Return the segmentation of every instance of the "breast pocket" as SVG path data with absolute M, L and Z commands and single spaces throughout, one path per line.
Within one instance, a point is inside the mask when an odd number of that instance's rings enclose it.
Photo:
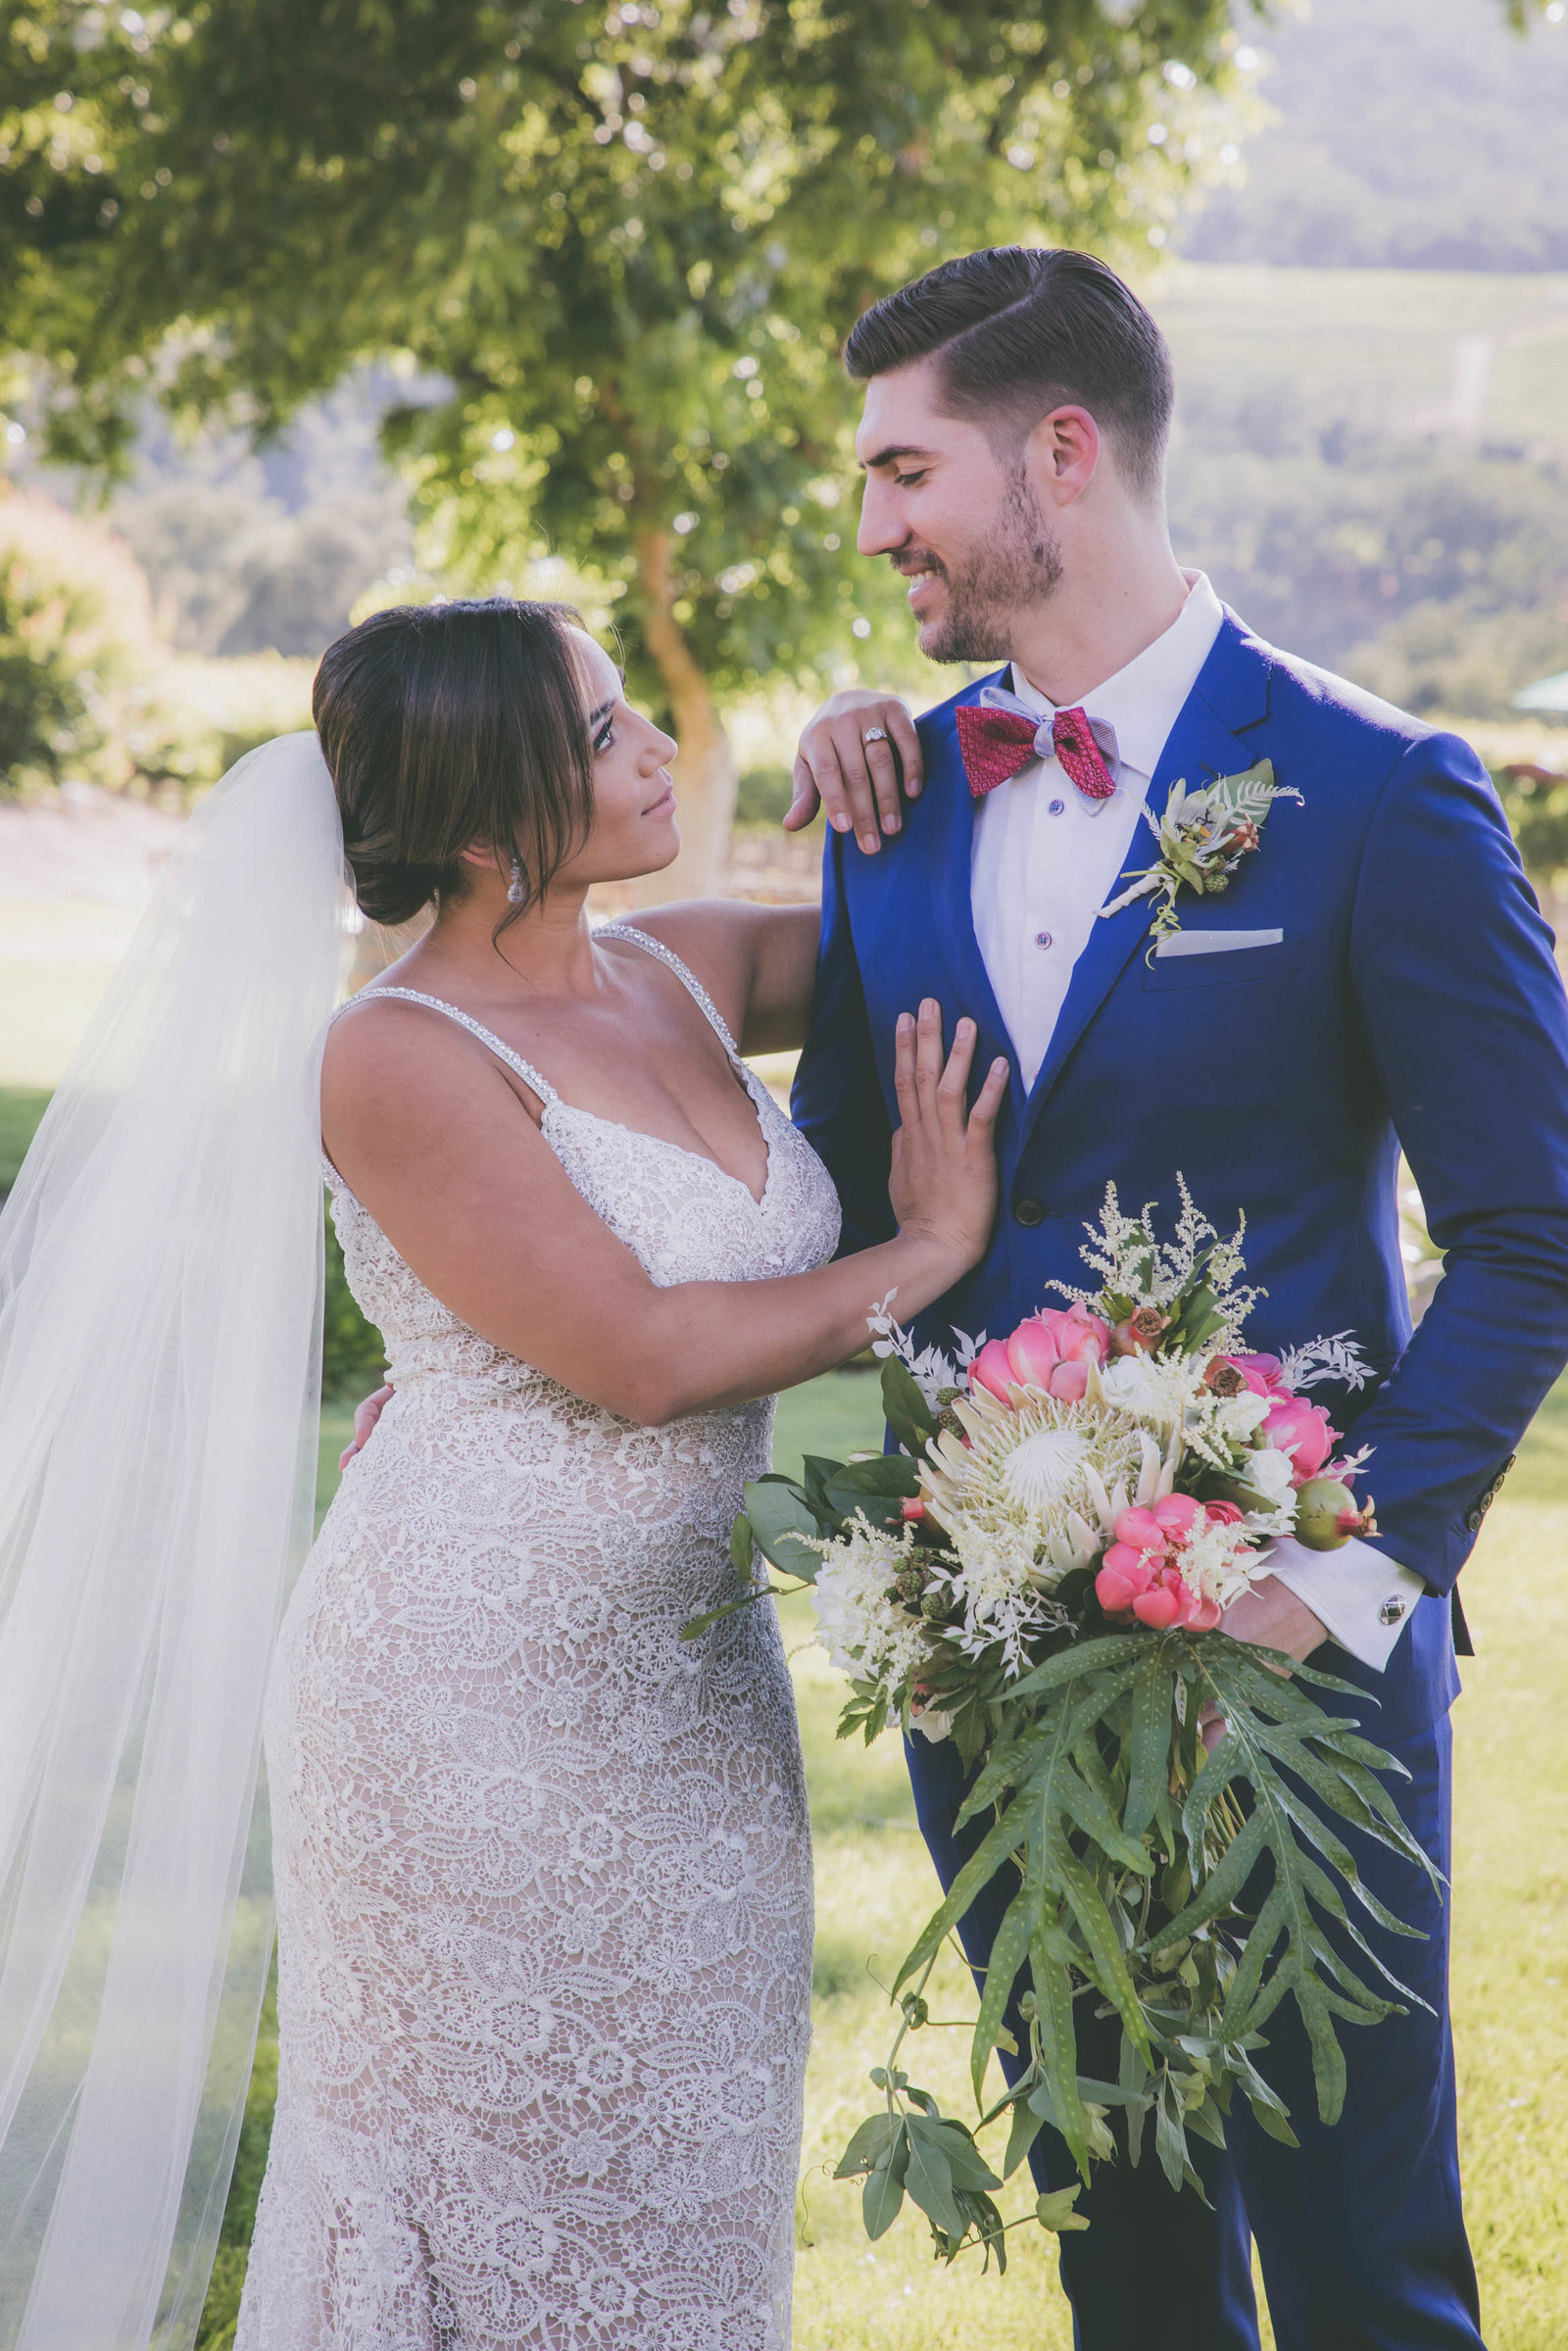
M 1227 933 L 1217 928 L 1206 932 L 1185 928 L 1178 938 L 1186 943 L 1176 952 L 1146 954 L 1143 985 L 1148 992 L 1247 986 L 1294 975 L 1309 961 L 1313 943 L 1309 934 L 1281 933 L 1254 945 L 1230 944 Z

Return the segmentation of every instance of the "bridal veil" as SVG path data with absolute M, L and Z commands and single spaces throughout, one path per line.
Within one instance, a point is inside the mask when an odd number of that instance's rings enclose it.
M 114 983 L 50 1107 L 0 1222 L 0 2347 L 12 2351 L 182 2351 L 195 2335 L 232 2162 L 271 1939 L 266 1826 L 258 1788 L 263 1695 L 286 1586 L 310 1543 L 318 1428 L 322 1240 L 318 1084 L 323 1029 L 341 985 L 346 907 L 339 813 L 314 733 L 268 743 L 240 761 L 192 817 Z

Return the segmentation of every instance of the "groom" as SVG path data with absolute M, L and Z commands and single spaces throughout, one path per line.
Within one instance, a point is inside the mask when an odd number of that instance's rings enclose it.
M 791 823 L 828 807 L 823 929 L 814 1022 L 796 1084 L 794 1113 L 839 1183 L 848 1249 L 887 1236 L 895 1018 L 927 994 L 980 1025 L 976 1066 L 1007 1053 L 1013 1090 L 999 1137 L 1002 1208 L 989 1255 L 920 1329 L 1003 1333 L 1083 1273 L 1077 1250 L 1108 1181 L 1171 1217 L 1177 1171 L 1221 1230 L 1246 1210 L 1248 1274 L 1267 1291 L 1248 1329 L 1256 1349 L 1351 1329 L 1377 1371 L 1370 1388 L 1327 1398 L 1369 1461 L 1381 1535 L 1325 1556 L 1279 1543 L 1272 1576 L 1229 1612 L 1230 1631 L 1317 1661 L 1369 1694 L 1341 1701 L 1409 1771 L 1395 1789 L 1411 1831 L 1446 1872 L 1458 1575 L 1519 1439 L 1568 1354 L 1568 1010 L 1544 926 L 1486 774 L 1470 749 L 1256 639 L 1170 552 L 1161 470 L 1172 400 L 1169 356 L 1154 321 L 1114 274 L 1084 254 L 1003 248 L 950 263 L 873 307 L 849 337 L 847 367 L 864 386 L 860 549 L 906 574 L 922 650 L 934 661 L 1000 664 L 913 725 L 892 698 L 841 694 L 807 730 Z M 1152 2154 L 1100 2167 L 1060 2259 L 1082 2351 L 1257 2351 L 1249 2235 L 1257 2241 L 1280 2351 L 1457 2351 L 1480 2344 L 1476 2279 L 1461 2221 L 1446 1978 L 1449 1915 L 1413 1867 L 1362 1843 L 1362 1876 L 1427 1941 L 1371 1940 L 1428 2005 L 1345 2037 L 1350 2082 L 1341 2125 L 1317 2124 L 1309 2048 L 1289 2001 L 1273 2015 L 1262 2064 L 1291 2106 L 1298 2151 L 1262 2136 L 1240 2099 L 1205 2175 L 1208 2203 L 1170 2191 Z M 1179 896 L 1180 934 L 1151 952 L 1149 898 L 1100 917 L 1155 850 L 1141 815 L 1169 793 L 1266 759 L 1301 804 L 1281 800 L 1224 896 Z M 952 1747 L 915 1739 L 908 1754 L 920 1823 L 945 1884 L 979 1830 L 954 1834 L 961 1778 Z M 1446 1270 L 1428 1316 L 1412 1338 L 1402 1275 L 1395 1171 L 1403 1146 Z M 1115 2032 L 1080 2007 L 1081 2070 L 1115 2079 Z M 983 1964 L 999 1906 L 982 1902 L 965 1925 L 969 1956 Z M 1054 2187 L 1074 2178 L 1066 2147 L 1047 2133 L 1040 2174 Z

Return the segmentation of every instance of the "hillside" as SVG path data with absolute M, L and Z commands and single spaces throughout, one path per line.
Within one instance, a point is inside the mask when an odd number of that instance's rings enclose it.
M 1277 119 L 1246 144 L 1247 184 L 1219 194 L 1186 226 L 1182 249 L 1194 259 L 1300 265 L 1515 271 L 1568 268 L 1568 9 L 1555 0 L 1523 38 L 1508 29 L 1501 0 L 1312 0 L 1298 10 L 1271 9 L 1267 24 L 1239 11 L 1244 36 L 1262 57 L 1258 87 Z

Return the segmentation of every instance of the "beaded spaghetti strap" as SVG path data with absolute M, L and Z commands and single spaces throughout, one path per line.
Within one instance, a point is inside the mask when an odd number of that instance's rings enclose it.
M 638 946 L 665 964 L 680 980 L 718 1037 L 732 1060 L 742 1062 L 739 1049 L 718 1008 L 694 973 L 674 952 L 662 942 L 633 925 L 622 923 L 607 923 L 597 927 L 593 934 L 594 940 L 616 939 Z
M 412 1002 L 442 1013 L 466 1029 L 518 1075 L 545 1104 L 554 1104 L 559 1099 L 556 1091 L 535 1068 L 490 1031 L 459 1008 L 435 997 L 399 987 L 371 987 L 350 999 L 333 1016 L 334 1020 L 359 1003 L 386 998 Z

